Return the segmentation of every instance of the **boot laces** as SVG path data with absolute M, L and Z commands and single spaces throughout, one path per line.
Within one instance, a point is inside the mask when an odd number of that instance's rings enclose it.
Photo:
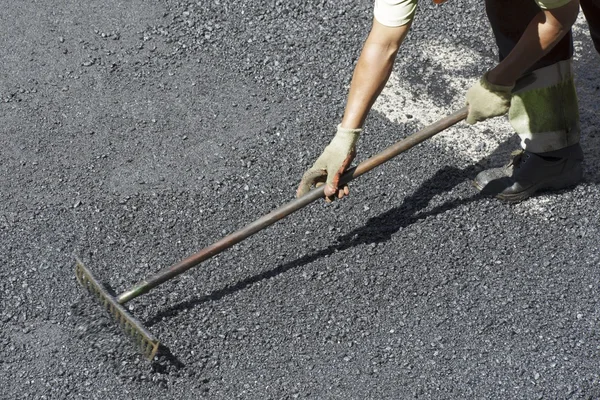
M 512 159 L 509 162 L 507 166 L 508 167 L 518 168 L 523 164 L 529 159 L 529 155 L 526 151 L 522 149 L 514 150 L 511 154 Z

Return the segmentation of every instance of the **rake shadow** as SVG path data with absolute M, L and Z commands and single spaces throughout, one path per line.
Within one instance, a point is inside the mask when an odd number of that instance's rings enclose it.
M 164 318 L 173 317 L 184 311 L 212 301 L 217 301 L 226 296 L 247 288 L 253 284 L 279 275 L 301 266 L 308 264 L 328 255 L 364 244 L 386 242 L 398 231 L 420 220 L 443 213 L 454 208 L 480 200 L 489 196 L 478 193 L 466 198 L 452 200 L 444 203 L 428 211 L 421 212 L 435 196 L 447 192 L 459 184 L 474 177 L 489 160 L 506 162 L 511 151 L 518 147 L 518 139 L 515 135 L 502 143 L 491 153 L 477 162 L 465 168 L 447 167 L 441 169 L 433 176 L 427 180 L 410 196 L 405 198 L 401 205 L 371 219 L 363 226 L 352 231 L 338 238 L 337 243 L 321 250 L 252 276 L 203 296 L 176 304 L 162 311 L 147 321 L 144 325 L 151 326 L 159 322 Z
M 482 198 L 481 194 L 476 194 L 470 197 L 447 202 L 426 212 L 418 212 L 426 207 L 432 198 L 449 190 L 473 176 L 481 168 L 475 164 L 464 169 L 449 167 L 439 170 L 436 174 L 421 185 L 414 194 L 406 198 L 401 205 L 369 220 L 365 225 L 338 238 L 338 243 L 329 246 L 321 250 L 244 279 L 234 284 L 215 291 L 207 295 L 179 303 L 164 310 L 145 322 L 145 326 L 152 326 L 165 318 L 174 317 L 184 310 L 190 309 L 208 302 L 217 301 L 226 296 L 244 289 L 258 282 L 275 277 L 288 271 L 315 261 L 327 255 L 363 244 L 388 241 L 394 233 L 422 219 L 442 213 L 461 205 L 476 201 Z
M 172 366 L 175 370 L 179 370 L 184 369 L 186 365 L 179 360 L 171 351 L 168 347 L 161 343 L 159 346 L 158 354 L 157 355 L 159 359 L 162 358 L 162 362 L 154 361 L 151 364 L 153 372 L 162 373 L 160 374 L 168 373 L 169 369 L 168 366 Z

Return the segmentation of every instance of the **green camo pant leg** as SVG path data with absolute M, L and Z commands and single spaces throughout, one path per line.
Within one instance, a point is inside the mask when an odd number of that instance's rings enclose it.
M 519 80 L 513 92 L 509 114 L 509 120 L 513 128 L 520 138 L 523 149 L 535 153 L 541 153 L 558 150 L 579 143 L 580 133 L 578 102 L 575 88 L 570 59 L 534 71 Z

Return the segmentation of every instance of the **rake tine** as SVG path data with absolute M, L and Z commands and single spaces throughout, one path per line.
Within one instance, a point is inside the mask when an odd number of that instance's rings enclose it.
M 78 258 L 76 260 L 76 266 L 75 271 L 77 279 L 82 286 L 95 296 L 127 335 L 133 340 L 144 355 L 150 360 L 154 358 L 159 347 L 159 341 L 132 315 L 121 305 L 117 301 L 97 280 Z

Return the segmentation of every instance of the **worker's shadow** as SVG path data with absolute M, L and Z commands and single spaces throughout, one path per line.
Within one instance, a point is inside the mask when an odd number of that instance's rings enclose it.
M 401 204 L 380 215 L 370 219 L 365 225 L 339 237 L 337 243 L 321 250 L 255 275 L 201 297 L 185 301 L 165 309 L 146 322 L 149 327 L 165 318 L 172 317 L 183 311 L 211 301 L 216 301 L 228 295 L 244 289 L 257 282 L 274 277 L 293 269 L 313 262 L 325 256 L 363 244 L 388 241 L 399 230 L 425 218 L 437 215 L 459 206 L 480 200 L 484 196 L 474 191 L 473 196 L 448 201 L 427 211 L 423 211 L 434 197 L 447 192 L 456 186 L 472 178 L 485 166 L 507 160 L 513 150 L 519 147 L 519 138 L 515 135 L 510 139 L 502 143 L 488 156 L 465 168 L 460 168 L 447 166 L 428 179 L 410 196 L 405 198 Z M 592 136 L 582 138 L 587 165 L 588 174 L 583 182 L 600 183 L 600 176 L 594 166 L 598 165 L 600 145 L 600 129 L 591 131 L 597 133 Z M 582 120 L 596 126 L 598 118 L 596 108 L 592 105 L 597 103 L 595 96 L 600 95 L 600 87 L 580 99 Z M 598 56 L 595 52 L 589 50 L 579 62 L 583 78 L 597 70 Z
M 313 262 L 333 253 L 364 244 L 386 242 L 398 231 L 420 220 L 443 213 L 456 207 L 482 199 L 482 194 L 476 193 L 469 197 L 452 200 L 425 211 L 433 197 L 447 192 L 456 186 L 472 178 L 485 166 L 497 164 L 502 160 L 506 161 L 513 149 L 518 148 L 518 138 L 514 135 L 511 139 L 499 145 L 490 155 L 465 168 L 460 168 L 447 166 L 428 179 L 410 196 L 405 198 L 401 204 L 371 219 L 365 225 L 338 238 L 337 243 L 321 250 L 244 279 L 234 284 L 215 291 L 207 295 L 182 302 L 161 311 L 146 322 L 146 326 L 151 326 L 164 319 L 176 316 L 181 312 L 224 297 L 246 288 L 253 284 L 279 275 L 296 268 Z M 579 95 L 581 119 L 583 124 L 590 124 L 583 129 L 590 134 L 581 138 L 586 160 L 584 164 L 585 175 L 584 182 L 591 183 L 600 183 L 600 171 L 598 167 L 600 159 L 600 127 L 598 123 L 597 99 L 600 94 L 600 81 L 594 77 L 598 69 L 598 55 L 593 51 L 587 51 L 584 57 L 579 60 L 577 70 L 581 79 L 596 85 L 596 88 L 587 88 L 583 96 Z M 168 364 L 180 369 L 184 366 L 165 346 L 161 346 L 160 354 L 165 358 Z M 153 363 L 157 372 L 164 372 L 166 367 L 159 363 Z
M 382 214 L 370 219 L 366 224 L 338 238 L 337 243 L 321 250 L 255 275 L 201 297 L 185 301 L 163 310 L 147 321 L 146 325 L 151 326 L 165 318 L 172 317 L 183 311 L 211 301 L 216 301 L 228 295 L 244 289 L 257 282 L 277 276 L 288 271 L 315 261 L 325 256 L 363 244 L 386 242 L 398 231 L 420 220 L 443 213 L 456 207 L 480 200 L 484 196 L 474 190 L 474 194 L 469 197 L 448 201 L 429 210 L 423 211 L 434 197 L 448 192 L 456 186 L 472 178 L 492 159 L 496 163 L 500 160 L 506 160 L 510 155 L 511 151 L 518 147 L 518 140 L 516 136 L 499 145 L 490 155 L 467 167 L 461 168 L 447 166 L 437 171 L 435 175 L 428 179 L 411 195 L 405 198 L 399 206 L 393 208 Z
M 482 168 L 481 161 L 462 169 L 448 166 L 439 170 L 435 175 L 428 179 L 411 195 L 405 198 L 401 204 L 380 215 L 370 219 L 365 225 L 350 232 L 338 238 L 337 243 L 321 250 L 255 275 L 249 277 L 234 284 L 215 291 L 207 295 L 182 302 L 160 312 L 145 323 L 149 327 L 166 318 L 172 317 L 185 310 L 190 309 L 207 302 L 216 301 L 228 295 L 244 289 L 257 282 L 277 276 L 288 271 L 315 261 L 325 256 L 363 244 L 388 241 L 399 230 L 427 217 L 434 216 L 461 205 L 479 200 L 483 197 L 474 190 L 474 194 L 467 198 L 461 198 L 444 203 L 427 211 L 423 211 L 434 197 L 447 192 L 456 186 L 473 178 Z M 513 139 L 500 145 L 492 155 L 499 154 L 510 154 L 510 150 L 514 148 Z
M 404 199 L 401 205 L 369 220 L 365 225 L 338 238 L 338 243 L 313 253 L 247 278 L 204 296 L 184 301 L 159 312 L 144 324 L 149 327 L 166 318 L 171 318 L 186 310 L 194 308 L 208 302 L 217 301 L 226 296 L 249 287 L 253 284 L 279 275 L 296 268 L 313 262 L 333 253 L 366 243 L 389 241 L 393 234 L 402 228 L 406 227 L 421 219 L 442 213 L 459 205 L 474 201 L 481 197 L 478 193 L 466 199 L 458 199 L 443 204 L 425 212 L 421 212 L 429 203 L 433 197 L 448 191 L 457 185 L 473 177 L 480 168 L 477 164 L 466 168 L 446 167 L 440 170 L 433 176 L 426 181 L 410 196 Z M 180 370 L 184 365 L 166 346 L 161 345 L 159 354 L 167 363 L 153 362 L 153 370 L 163 374 L 170 366 Z

